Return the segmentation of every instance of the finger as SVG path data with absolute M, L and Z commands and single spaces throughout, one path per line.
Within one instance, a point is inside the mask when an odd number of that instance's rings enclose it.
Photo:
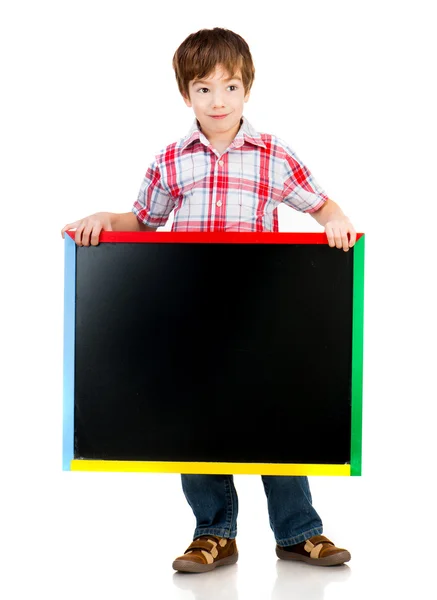
M 75 242 L 78 246 L 82 246 L 82 233 L 84 228 L 84 224 L 80 223 L 79 224 L 76 230 L 75 238 Z
M 91 245 L 96 246 L 99 244 L 99 239 L 102 228 L 101 224 L 99 224 L 94 226 L 92 230 L 91 241 Z
M 349 243 L 349 247 L 353 247 L 355 245 L 356 241 L 356 231 L 352 228 L 350 228 L 349 233 L 350 238 Z
M 325 229 L 325 231 L 328 241 L 328 243 L 330 247 L 334 247 L 335 245 L 334 235 L 333 230 L 331 226 L 327 225 Z
M 341 233 L 339 229 L 337 228 L 336 227 L 333 231 L 334 235 L 335 243 L 336 248 L 341 249 L 343 245 Z
M 93 223 L 88 223 L 84 228 L 82 236 L 82 243 L 85 247 L 90 245 L 90 235 L 93 229 L 94 225 Z
M 348 233 L 347 229 L 344 229 L 341 233 L 342 243 L 342 247 L 345 252 L 347 252 L 349 249 L 349 244 Z
M 61 232 L 62 237 L 64 238 L 64 233 L 69 230 L 72 229 L 76 228 L 78 222 L 76 222 L 74 223 L 65 225 L 62 229 Z

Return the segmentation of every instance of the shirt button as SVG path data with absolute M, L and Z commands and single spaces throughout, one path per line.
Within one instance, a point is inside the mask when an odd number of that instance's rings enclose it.
M 220 201 L 218 201 L 217 204 L 218 207 L 221 207 L 222 206 L 222 202 Z
M 220 167 L 221 166 L 225 165 L 224 164 L 224 163 L 221 159 L 219 162 Z

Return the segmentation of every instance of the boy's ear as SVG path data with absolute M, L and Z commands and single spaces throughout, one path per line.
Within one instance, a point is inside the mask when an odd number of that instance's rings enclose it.
M 248 101 L 250 97 L 250 90 L 245 96 L 244 98 L 244 102 L 248 102 Z
M 192 107 L 192 102 L 191 104 L 190 98 L 183 93 L 182 95 L 185 103 L 188 107 Z

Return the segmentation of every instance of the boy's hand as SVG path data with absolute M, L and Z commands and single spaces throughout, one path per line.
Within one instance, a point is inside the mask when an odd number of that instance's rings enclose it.
M 347 217 L 328 221 L 325 226 L 325 231 L 328 239 L 329 247 L 335 247 L 342 249 L 346 252 L 352 247 L 353 247 L 356 241 L 356 231 Z
M 96 246 L 99 242 L 99 237 L 102 230 L 112 231 L 111 217 L 111 213 L 107 212 L 100 212 L 89 216 L 70 224 L 65 225 L 61 232 L 62 238 L 67 230 L 76 229 L 75 242 L 78 246 L 90 246 L 90 236 L 91 238 L 91 245 Z

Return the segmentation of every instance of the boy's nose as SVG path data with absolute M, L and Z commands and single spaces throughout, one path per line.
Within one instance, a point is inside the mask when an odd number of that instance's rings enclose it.
M 224 107 L 224 102 L 222 97 L 220 96 L 214 96 L 212 105 L 214 109 L 215 108 L 219 108 Z

